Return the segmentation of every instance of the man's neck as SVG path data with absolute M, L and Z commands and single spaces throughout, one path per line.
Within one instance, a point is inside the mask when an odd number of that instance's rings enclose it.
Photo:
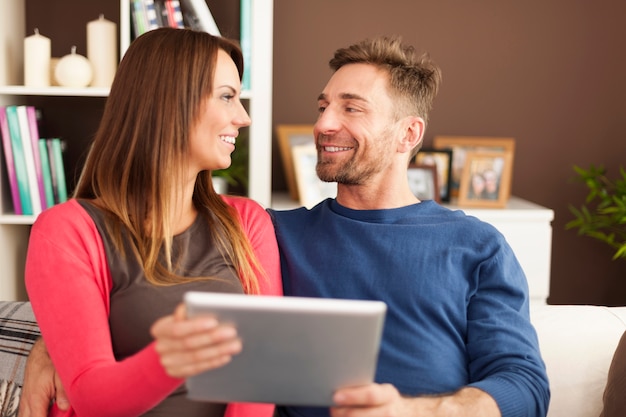
M 407 184 L 403 183 L 395 186 L 391 184 L 383 184 L 377 187 L 362 185 L 352 185 L 338 184 L 337 202 L 345 207 L 356 210 L 374 210 L 398 208 L 418 203 L 421 201 L 412 194 Z

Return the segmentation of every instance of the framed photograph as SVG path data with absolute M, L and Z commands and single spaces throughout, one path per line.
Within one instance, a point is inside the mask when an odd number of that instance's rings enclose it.
M 430 149 L 426 148 L 420 150 L 415 157 L 415 163 L 421 165 L 435 165 L 437 174 L 437 182 L 439 190 L 439 194 L 441 202 L 449 202 L 450 198 L 451 176 L 450 176 L 452 165 L 452 151 L 448 149 L 442 149 L 440 150 L 432 148 Z
M 448 149 L 452 150 L 452 159 L 451 178 L 450 193 L 451 197 L 458 197 L 460 185 L 465 165 L 466 153 L 472 151 L 495 151 L 504 152 L 509 154 L 512 162 L 514 158 L 515 146 L 515 139 L 506 137 L 485 137 L 463 136 L 436 136 L 433 140 L 433 146 L 437 149 Z
M 280 152 L 283 164 L 289 193 L 291 198 L 296 201 L 299 201 L 298 188 L 296 182 L 292 149 L 298 145 L 314 144 L 313 125 L 277 125 L 276 130 L 279 144 Z
M 510 191 L 512 170 L 512 158 L 510 153 L 494 151 L 490 152 L 468 151 L 466 157 L 459 193 L 458 206 L 494 208 L 505 208 L 510 195 Z
M 421 200 L 433 200 L 440 203 L 440 197 L 437 179 L 437 166 L 432 164 L 419 164 L 411 163 L 408 168 L 408 179 L 411 190 L 416 197 Z
M 317 155 L 317 151 L 314 143 L 310 143 L 292 147 L 292 154 L 295 173 L 295 177 L 300 204 L 308 208 L 312 207 L 326 198 L 332 198 L 336 197 L 337 191 L 337 183 L 331 183 L 320 180 L 316 173 Z

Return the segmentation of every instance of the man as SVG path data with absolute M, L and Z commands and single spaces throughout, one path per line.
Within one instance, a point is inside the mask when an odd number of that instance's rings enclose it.
M 501 416 L 545 416 L 549 399 L 548 383 L 535 332 L 529 320 L 527 283 L 519 264 L 503 236 L 492 227 L 460 212 L 449 211 L 432 201 L 419 202 L 410 190 L 407 177 L 408 162 L 420 148 L 428 115 L 440 81 L 440 70 L 424 56 L 418 57 L 397 38 L 375 38 L 338 50 L 330 63 L 334 73 L 318 99 L 319 115 L 314 130 L 318 152 L 317 173 L 322 180 L 338 182 L 337 198 L 326 200 L 310 210 L 272 211 L 280 252 L 285 295 L 383 300 L 388 308 L 375 383 L 365 386 L 341 389 L 335 393 L 333 409 L 278 406 L 280 416 Z M 196 359 L 211 348 L 202 338 L 202 323 L 185 320 L 181 316 L 162 319 L 153 328 L 162 362 L 170 375 L 181 377 L 204 371 Z

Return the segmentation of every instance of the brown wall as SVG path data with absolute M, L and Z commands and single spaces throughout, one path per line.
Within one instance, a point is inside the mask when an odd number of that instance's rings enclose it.
M 620 165 L 626 166 L 626 3 L 620 0 L 568 0 L 509 2 L 497 0 L 466 1 L 374 0 L 324 0 L 312 1 L 275 0 L 274 35 L 274 124 L 314 123 L 316 116 L 316 98 L 330 75 L 327 63 L 335 49 L 366 37 L 382 34 L 399 34 L 422 51 L 427 51 L 442 68 L 444 80 L 425 138 L 427 146 L 435 135 L 513 136 L 517 140 L 512 189 L 513 194 L 554 209 L 551 289 L 549 302 L 555 304 L 626 304 L 626 261 L 610 261 L 612 251 L 600 243 L 564 230 L 564 225 L 571 217 L 567 205 L 581 202 L 585 194 L 584 186 L 569 182 L 573 176 L 572 165 L 604 164 L 615 176 Z M 286 189 L 278 149 L 274 145 L 274 189 Z

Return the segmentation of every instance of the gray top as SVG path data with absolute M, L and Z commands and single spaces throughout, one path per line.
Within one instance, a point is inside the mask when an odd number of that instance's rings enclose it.
M 125 240 L 125 256 L 116 250 L 104 224 L 105 215 L 103 211 L 85 200 L 78 200 L 93 219 L 100 233 L 105 249 L 113 283 L 110 295 L 111 300 L 109 321 L 114 353 L 117 360 L 121 360 L 136 353 L 153 341 L 149 331 L 153 323 L 158 319 L 173 312 L 176 307 L 183 299 L 183 294 L 188 291 L 203 291 L 233 293 L 244 293 L 233 264 L 224 259 L 216 247 L 206 219 L 200 214 L 188 229 L 173 238 L 173 247 L 172 264 L 177 266 L 178 273 L 185 276 L 216 277 L 208 279 L 199 279 L 190 283 L 164 286 L 155 286 L 147 281 L 140 265 Z M 145 416 L 200 416 L 204 417 L 223 416 L 226 405 L 192 401 L 187 398 L 184 384 L 153 409 L 148 412 Z

